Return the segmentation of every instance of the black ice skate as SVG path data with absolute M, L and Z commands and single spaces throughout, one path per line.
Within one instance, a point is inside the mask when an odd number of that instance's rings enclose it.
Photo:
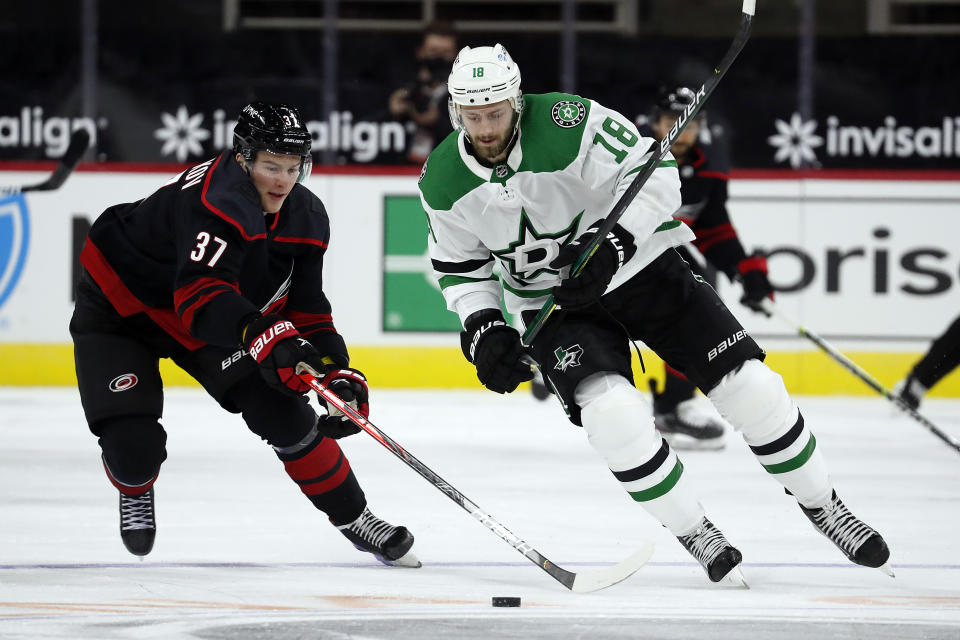
M 418 568 L 422 565 L 417 557 L 411 551 L 414 541 L 414 537 L 404 526 L 394 526 L 372 514 L 366 507 L 359 517 L 351 523 L 337 527 L 343 534 L 357 549 L 373 554 L 380 562 L 392 566 L 400 566 Z
M 699 406 L 697 397 L 686 400 L 675 405 L 663 398 L 663 394 L 657 393 L 655 381 L 651 379 L 650 386 L 653 397 L 654 417 L 655 427 L 672 448 L 679 450 L 719 450 L 725 447 L 723 424 Z
M 119 505 L 120 515 L 120 532 L 123 543 L 127 550 L 136 556 L 145 556 L 150 553 L 153 547 L 156 533 L 156 527 L 154 505 L 154 493 L 152 488 L 138 496 L 130 496 L 120 493 Z
M 679 536 L 678 540 L 701 565 L 712 582 L 719 582 L 725 578 L 731 584 L 748 587 L 738 566 L 742 559 L 742 554 L 726 540 L 721 531 L 710 521 L 705 516 L 694 531 L 684 536 Z
M 822 507 L 809 509 L 800 505 L 803 512 L 819 531 L 838 547 L 850 561 L 865 566 L 879 569 L 891 577 L 895 575 L 887 564 L 890 554 L 888 547 L 879 533 L 854 516 L 838 497 L 834 490 L 828 503 Z

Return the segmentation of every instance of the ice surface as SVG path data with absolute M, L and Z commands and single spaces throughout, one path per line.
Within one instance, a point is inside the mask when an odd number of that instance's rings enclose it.
M 627 581 L 591 595 L 570 593 L 363 433 L 342 441 L 375 513 L 412 529 L 423 569 L 388 568 L 352 548 L 300 494 L 268 447 L 198 390 L 168 390 L 165 414 L 169 455 L 156 486 L 158 529 L 156 548 L 143 562 L 126 553 L 119 539 L 116 490 L 105 480 L 95 439 L 88 433 L 74 389 L 0 389 L 0 638 L 183 638 L 226 639 L 653 638 L 698 640 L 743 638 L 960 638 L 960 455 L 910 419 L 896 414 L 882 398 L 799 398 L 799 403 L 826 456 L 839 494 L 853 511 L 883 533 L 891 547 L 897 578 L 851 564 L 811 527 L 790 497 L 765 473 L 736 434 L 729 434 L 725 451 L 681 454 L 710 517 L 741 550 L 750 591 L 713 585 L 670 534 L 632 502 L 554 401 L 540 402 L 525 394 L 373 390 L 371 418 L 380 428 L 494 517 L 553 561 L 573 571 L 603 566 L 624 559 L 649 538 L 658 545 L 650 563 Z M 921 407 L 929 419 L 960 438 L 960 401 L 930 399 Z M 492 608 L 491 596 L 522 596 L 519 609 Z

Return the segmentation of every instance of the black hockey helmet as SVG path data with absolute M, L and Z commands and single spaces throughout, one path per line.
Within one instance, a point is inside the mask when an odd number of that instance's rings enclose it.
M 661 115 L 669 115 L 673 117 L 677 117 L 684 113 L 687 108 L 696 102 L 696 93 L 694 89 L 686 86 L 669 87 L 661 87 L 659 91 L 650 116 L 652 122 L 657 121 Z M 695 118 L 702 119 L 705 115 L 705 111 L 700 110 Z
M 312 167 L 311 144 L 313 138 L 306 128 L 297 109 L 287 104 L 258 101 L 249 104 L 243 108 L 234 129 L 233 142 L 234 151 L 242 155 L 248 163 L 254 161 L 259 150 L 281 155 L 298 155 L 302 157 L 300 177 L 298 181 L 302 182 L 309 174 Z

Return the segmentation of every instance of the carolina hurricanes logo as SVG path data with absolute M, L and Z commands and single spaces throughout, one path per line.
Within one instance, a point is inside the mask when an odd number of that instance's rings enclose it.
M 128 373 L 118 376 L 109 382 L 108 388 L 113 392 L 120 392 L 125 391 L 135 386 L 138 381 L 138 377 L 133 373 Z

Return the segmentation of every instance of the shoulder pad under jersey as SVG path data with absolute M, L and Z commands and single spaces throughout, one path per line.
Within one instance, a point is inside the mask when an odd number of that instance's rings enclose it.
M 420 190 L 427 204 L 433 209 L 440 211 L 450 210 L 453 204 L 485 181 L 469 170 L 460 155 L 459 144 L 459 132 L 455 131 L 447 136 L 430 154 L 423 168 L 418 184 Z
M 199 198 L 204 208 L 233 226 L 248 240 L 264 235 L 263 213 L 259 195 L 249 176 L 243 170 L 230 153 L 225 152 L 216 159 L 202 182 Z
M 287 199 L 280 213 L 282 217 L 279 223 L 280 227 L 278 234 L 282 240 L 292 242 L 300 242 L 326 248 L 329 238 L 330 232 L 328 215 L 322 202 L 312 191 L 300 184 L 296 184 Z

